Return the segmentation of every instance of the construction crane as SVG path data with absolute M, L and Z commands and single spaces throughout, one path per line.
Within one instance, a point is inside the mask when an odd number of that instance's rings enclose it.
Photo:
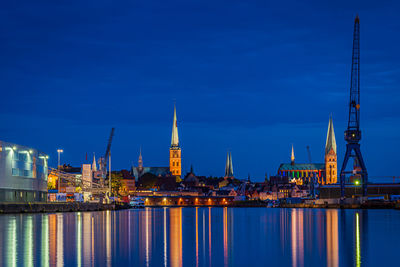
M 107 161 L 110 153 L 112 141 L 114 134 L 115 128 L 112 128 L 111 131 L 108 141 L 108 142 L 104 158 L 102 162 L 103 166 L 103 171 L 107 172 L 106 171 L 107 165 Z
M 307 148 L 308 155 L 309 163 L 312 164 L 312 160 L 311 155 L 310 146 L 305 147 Z
M 351 79 L 350 94 L 348 127 L 344 135 L 346 143 L 346 150 L 340 174 L 341 196 L 342 200 L 345 196 L 345 175 L 352 172 L 345 171 L 349 158 L 352 158 L 357 161 L 361 169 L 362 189 L 363 196 L 367 195 L 368 176 L 361 152 L 359 141 L 361 140 L 360 119 L 360 22 L 358 15 L 357 15 L 354 22 L 353 45 L 352 58 Z
M 103 178 L 105 178 L 107 173 L 107 161 L 110 154 L 112 140 L 114 135 L 115 128 L 111 128 L 110 138 L 109 136 L 108 141 L 108 142 L 105 155 L 103 156 L 105 157 L 101 157 L 100 160 L 101 171 L 103 172 Z

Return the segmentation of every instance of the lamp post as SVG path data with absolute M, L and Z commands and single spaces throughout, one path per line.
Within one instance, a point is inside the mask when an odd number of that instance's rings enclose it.
M 63 149 L 57 149 L 58 155 L 58 164 L 57 169 L 60 170 L 60 156 L 62 152 L 63 154 Z M 60 193 L 60 174 L 58 174 L 58 186 L 57 190 L 58 188 L 58 193 Z
M 111 185 L 112 180 L 111 165 L 111 151 L 109 154 L 109 189 L 110 195 L 109 195 L 111 198 L 112 187 L 112 183 Z
M 58 169 L 60 169 L 60 156 L 62 152 L 63 154 L 63 149 L 57 149 L 58 155 Z

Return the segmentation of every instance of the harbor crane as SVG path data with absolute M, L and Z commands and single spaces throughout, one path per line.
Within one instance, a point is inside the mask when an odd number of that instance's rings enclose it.
M 360 120 L 360 23 L 359 16 L 357 15 L 354 22 L 353 45 L 352 58 L 351 79 L 350 94 L 348 127 L 344 134 L 345 141 L 347 142 L 346 146 L 346 150 L 340 174 L 341 198 L 345 198 L 345 175 L 353 172 L 349 171 L 345 172 L 349 158 L 352 158 L 357 161 L 361 169 L 360 175 L 361 175 L 362 192 L 363 196 L 367 195 L 368 174 L 361 152 L 359 143 L 361 139 Z

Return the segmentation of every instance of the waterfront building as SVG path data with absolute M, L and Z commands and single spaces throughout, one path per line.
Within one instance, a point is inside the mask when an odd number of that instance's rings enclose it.
M 230 178 L 234 178 L 233 171 L 232 156 L 231 152 L 227 152 L 227 156 L 225 168 L 225 173 L 224 177 L 225 179 Z
M 11 143 L 0 141 L 0 201 L 19 202 L 47 201 L 47 196 L 48 163 L 48 155 L 35 149 L 28 147 Z
M 122 177 L 121 182 L 121 186 L 120 193 L 127 195 L 129 194 L 133 194 L 136 189 L 135 184 L 135 177 L 131 175 L 131 173 L 127 170 L 122 170 L 119 172 Z
M 288 177 L 292 182 L 296 182 L 296 184 L 301 185 L 305 182 L 311 182 L 315 178 L 321 185 L 328 184 L 332 184 L 337 183 L 337 149 L 336 142 L 333 125 L 332 116 L 329 120 L 328 129 L 326 143 L 325 148 L 324 163 L 295 163 L 294 148 L 292 144 L 291 157 L 291 163 L 283 163 L 279 166 L 278 173 L 279 176 Z
M 191 167 L 190 172 L 186 174 L 183 182 L 186 188 L 188 188 L 195 187 L 199 185 L 199 180 L 194 173 L 193 167 L 191 164 Z
M 181 149 L 179 145 L 178 127 L 177 124 L 176 107 L 174 106 L 173 124 L 172 129 L 171 143 L 170 152 L 170 161 L 169 159 L 170 164 L 169 166 L 171 174 L 179 178 L 181 177 Z
M 313 177 L 317 178 L 319 182 L 323 176 L 325 165 L 324 163 L 295 163 L 294 149 L 292 145 L 291 162 L 289 163 L 284 163 L 280 164 L 278 171 L 278 175 L 285 177 L 288 177 L 289 180 L 298 184 L 303 184 L 305 181 L 310 182 Z

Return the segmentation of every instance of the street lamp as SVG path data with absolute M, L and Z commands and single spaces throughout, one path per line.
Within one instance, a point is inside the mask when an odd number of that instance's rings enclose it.
M 62 152 L 63 154 L 63 149 L 57 149 L 58 155 L 58 164 L 57 169 L 60 170 L 60 156 Z M 58 186 L 57 190 L 58 188 L 58 193 L 60 193 L 60 181 L 61 183 L 60 178 L 60 174 L 58 174 Z
M 60 156 L 62 152 L 63 154 L 63 149 L 57 149 L 58 155 L 58 169 L 60 169 Z

